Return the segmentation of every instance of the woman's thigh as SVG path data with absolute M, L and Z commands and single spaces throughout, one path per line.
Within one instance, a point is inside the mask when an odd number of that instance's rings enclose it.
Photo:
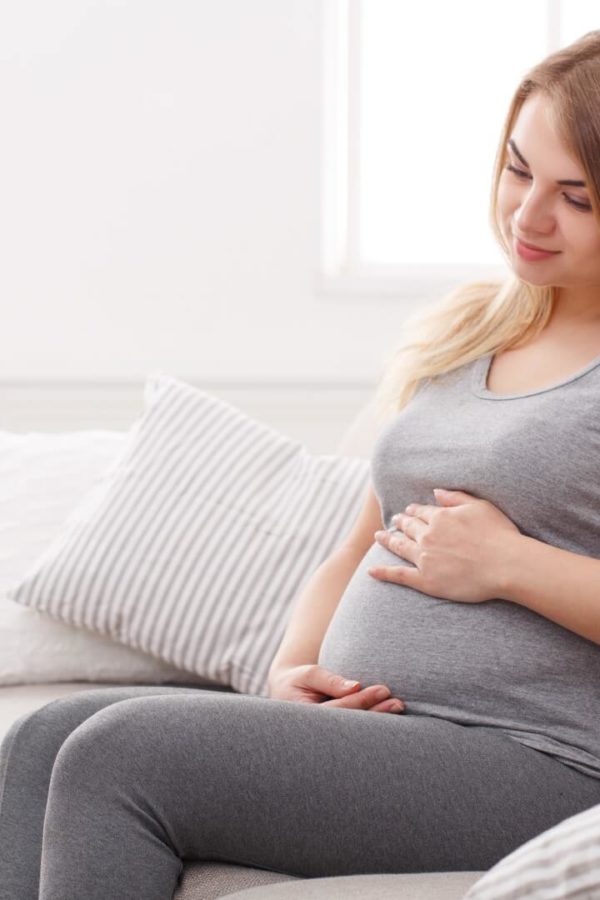
M 600 802 L 600 782 L 488 728 L 465 727 L 434 717 L 384 714 L 237 695 L 199 692 L 193 695 L 128 698 L 89 717 L 62 745 L 53 770 L 44 834 L 41 897 L 45 900 L 71 897 L 63 892 L 80 877 L 80 896 L 96 897 L 90 887 L 100 881 L 106 896 L 170 898 L 181 869 L 181 859 L 218 859 L 310 877 L 353 873 L 485 870 L 522 843 L 569 816 Z
M 198 688 L 173 686 L 106 686 L 108 687 L 78 692 L 51 702 L 33 712 L 23 715 L 13 723 L 0 745 L 0 900 L 18 900 L 38 897 L 40 859 L 43 827 L 49 782 L 56 756 L 64 740 L 89 717 L 106 707 L 129 698 L 198 692 Z

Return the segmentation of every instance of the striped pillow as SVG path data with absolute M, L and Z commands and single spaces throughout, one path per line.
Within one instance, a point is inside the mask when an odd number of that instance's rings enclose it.
M 465 895 L 464 900 L 520 900 L 525 897 L 540 900 L 589 900 L 600 897 L 600 804 L 566 819 L 522 845 L 495 865 L 478 880 Z
M 85 628 L 151 654 L 180 668 L 233 687 L 240 692 L 266 696 L 268 667 L 282 639 L 293 601 L 320 563 L 342 542 L 360 509 L 369 479 L 369 460 L 335 455 L 311 455 L 302 444 L 257 421 L 235 407 L 173 377 L 160 373 L 146 379 L 143 411 L 113 464 L 65 523 L 64 528 L 31 570 L 6 595 L 11 599 L 74 626 Z

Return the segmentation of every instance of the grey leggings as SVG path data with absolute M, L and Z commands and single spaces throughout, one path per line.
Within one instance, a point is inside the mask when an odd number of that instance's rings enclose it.
M 189 687 L 145 687 L 92 689 L 54 701 L 15 722 L 0 747 L 0 900 L 171 900 L 186 860 L 220 860 L 307 877 L 360 873 L 486 870 L 517 846 L 565 818 L 600 803 L 600 782 L 487 727 L 467 727 L 434 717 L 342 709 Z

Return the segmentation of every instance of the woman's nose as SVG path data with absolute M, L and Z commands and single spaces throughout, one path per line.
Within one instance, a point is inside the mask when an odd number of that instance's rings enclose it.
M 554 219 L 547 202 L 544 199 L 530 191 L 523 199 L 519 207 L 514 214 L 514 219 L 517 226 L 517 230 L 522 234 L 531 234 L 535 233 L 547 235 L 552 232 L 554 225 Z

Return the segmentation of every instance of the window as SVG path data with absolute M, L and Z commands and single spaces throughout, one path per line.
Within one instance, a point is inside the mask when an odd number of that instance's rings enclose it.
M 322 294 L 389 295 L 406 302 L 437 297 L 458 284 L 478 278 L 503 278 L 509 271 L 489 225 L 489 200 L 495 154 L 510 98 L 525 71 L 553 50 L 600 26 L 596 0 L 508 0 L 487 4 L 476 0 L 427 0 L 411 5 L 396 0 L 324 0 L 322 223 L 321 248 L 322 271 L 318 288 Z

